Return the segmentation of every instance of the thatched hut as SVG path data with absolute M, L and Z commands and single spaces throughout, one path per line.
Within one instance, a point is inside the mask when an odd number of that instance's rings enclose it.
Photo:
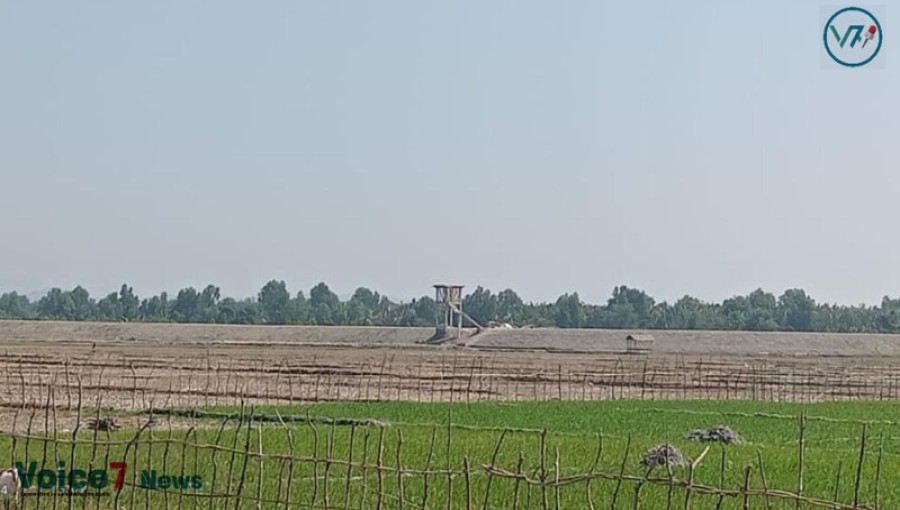
M 654 341 L 653 336 L 648 334 L 629 334 L 626 338 L 626 348 L 627 352 L 646 352 L 650 350 Z

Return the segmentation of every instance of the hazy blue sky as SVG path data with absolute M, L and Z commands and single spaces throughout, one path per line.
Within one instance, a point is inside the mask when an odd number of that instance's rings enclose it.
M 900 52 L 900 31 L 892 33 L 894 9 L 885 12 L 884 69 L 823 69 L 820 2 L 771 0 L 747 2 L 463 1 L 86 1 L 4 1 L 0 7 L 0 290 L 83 286 L 100 296 L 129 281 L 140 295 L 216 282 L 227 296 L 250 296 L 270 278 L 284 279 L 295 293 L 323 280 L 342 295 L 362 284 L 403 299 L 429 293 L 437 280 L 517 290 L 526 300 L 549 300 L 575 290 L 587 301 L 602 302 L 619 283 L 642 288 L 661 300 L 687 294 L 714 301 L 761 287 L 776 292 L 799 285 L 821 301 L 876 304 L 884 294 L 900 295 Z

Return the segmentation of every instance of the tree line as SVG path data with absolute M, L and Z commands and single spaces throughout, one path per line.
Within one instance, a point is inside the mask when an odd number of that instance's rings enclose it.
M 705 302 L 690 296 L 684 296 L 673 303 L 659 302 L 640 289 L 617 286 L 605 304 L 584 303 L 576 293 L 568 293 L 549 303 L 525 303 L 511 288 L 495 293 L 480 286 L 463 298 L 463 309 L 482 325 L 495 322 L 524 326 L 572 328 L 625 328 L 900 333 L 900 299 L 885 297 L 878 306 L 852 306 L 818 303 L 802 289 L 788 289 L 779 296 L 758 289 L 745 296 L 734 296 L 719 303 Z M 34 303 L 16 291 L 0 294 L 0 319 L 252 324 L 416 326 L 434 326 L 438 307 L 434 299 L 427 296 L 404 302 L 395 302 L 366 287 L 359 287 L 348 300 L 341 300 L 323 281 L 305 292 L 291 294 L 284 281 L 270 280 L 254 297 L 241 299 L 222 297 L 219 287 L 211 284 L 200 290 L 188 286 L 172 296 L 165 292 L 151 297 L 140 298 L 130 286 L 123 284 L 119 290 L 96 300 L 81 285 L 69 290 L 54 288 Z

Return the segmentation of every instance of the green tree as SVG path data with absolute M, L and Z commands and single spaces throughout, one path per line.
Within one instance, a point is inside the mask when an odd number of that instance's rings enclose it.
M 262 312 L 258 302 L 252 299 L 236 300 L 230 297 L 226 297 L 220 301 L 217 307 L 220 321 L 235 324 L 260 324 L 264 321 Z
M 741 330 L 747 322 L 750 314 L 750 306 L 746 296 L 736 296 L 723 301 L 721 309 L 724 329 L 733 330 Z
M 430 326 L 434 324 L 436 314 L 438 309 L 436 301 L 432 298 L 428 296 L 425 296 L 413 301 L 412 306 L 415 314 L 416 320 L 415 324 L 419 326 Z
M 105 297 L 98 301 L 98 315 L 100 319 L 107 320 L 118 321 L 122 320 L 122 310 L 119 301 L 119 294 L 115 292 L 109 294 Z
M 612 296 L 607 303 L 604 323 L 605 327 L 620 328 L 626 328 L 649 327 L 652 323 L 654 318 L 652 313 L 655 305 L 654 299 L 643 291 L 625 286 L 614 287 Z
M 565 294 L 559 297 L 555 305 L 555 326 L 563 328 L 579 328 L 584 326 L 585 322 L 585 309 L 577 293 Z
M 716 329 L 720 327 L 722 323 L 719 312 L 714 306 L 704 303 L 693 297 L 685 295 L 672 305 L 669 315 L 668 327 L 675 329 Z
M 498 301 L 496 296 L 492 295 L 491 291 L 479 286 L 472 293 L 464 297 L 462 304 L 464 312 L 470 316 L 481 325 L 485 325 L 490 321 L 496 320 L 497 316 L 497 309 Z
M 258 301 L 262 310 L 262 314 L 266 322 L 272 324 L 283 324 L 287 323 L 288 307 L 291 298 L 284 281 L 272 280 L 265 284 L 258 295 Z
M 882 333 L 894 333 L 900 331 L 900 299 L 892 299 L 888 296 L 884 296 L 881 305 L 876 314 L 876 326 L 878 331 Z
M 74 315 L 74 303 L 70 293 L 62 291 L 60 288 L 53 288 L 43 297 L 38 301 L 37 305 L 38 313 L 44 318 L 60 320 L 71 319 Z
M 506 289 L 497 294 L 496 301 L 496 316 L 498 320 L 512 324 L 518 325 L 522 324 L 523 316 L 523 310 L 525 306 L 521 298 L 511 289 Z
M 153 296 L 142 301 L 139 310 L 139 315 L 142 320 L 153 322 L 163 322 L 169 320 L 169 310 L 168 295 L 165 291 L 158 296 Z
M 20 295 L 14 291 L 0 295 L 0 318 L 9 319 L 32 319 L 36 314 L 35 308 L 29 301 L 28 297 L 24 295 Z
M 524 303 L 511 288 L 495 295 L 481 286 L 464 298 L 464 310 L 483 324 L 496 319 L 520 325 L 573 327 L 764 330 L 880 333 L 900 333 L 900 300 L 885 296 L 879 306 L 818 304 L 801 289 L 788 289 L 779 298 L 758 288 L 746 296 L 735 296 L 718 303 L 701 301 L 686 295 L 673 304 L 657 303 L 643 291 L 622 286 L 614 288 L 612 297 L 603 305 L 582 303 L 576 294 L 562 296 L 553 303 Z M 81 285 L 67 292 L 55 287 L 35 303 L 14 291 L 0 295 L 0 319 L 123 320 L 191 322 L 322 324 L 431 325 L 438 305 L 429 297 L 396 303 L 372 290 L 360 286 L 345 304 L 322 281 L 311 290 L 308 300 L 301 291 L 292 299 L 283 281 L 271 280 L 254 299 L 223 298 L 217 285 L 208 285 L 201 293 L 192 288 L 181 289 L 174 301 L 170 301 L 166 292 L 140 301 L 128 284 L 96 302 Z
M 647 328 L 666 329 L 670 329 L 669 323 L 672 319 L 672 309 L 666 301 L 661 303 L 656 303 L 650 311 L 650 316 L 649 321 L 643 326 Z
M 218 307 L 221 297 L 221 293 L 220 288 L 214 285 L 210 284 L 199 294 L 198 302 L 197 321 L 205 323 L 213 323 L 217 321 L 219 317 L 219 312 Z
M 375 314 L 380 302 L 380 297 L 378 293 L 364 287 L 359 287 L 354 293 L 345 306 L 347 319 L 350 325 L 372 325 L 375 321 Z
M 785 329 L 791 331 L 807 331 L 811 330 L 813 317 L 813 313 L 816 307 L 814 300 L 806 295 L 805 291 L 798 289 L 787 289 L 779 299 L 778 304 L 778 308 L 781 320 L 780 325 Z
M 335 325 L 342 324 L 342 303 L 336 294 L 323 282 L 320 282 L 310 290 L 309 303 L 315 323 L 321 325 Z
M 77 286 L 70 292 L 71 306 L 70 314 L 67 318 L 71 320 L 84 321 L 96 318 L 98 312 L 96 303 L 91 298 L 89 292 L 81 286 Z
M 364 287 L 359 287 L 354 292 L 350 300 L 355 301 L 361 304 L 366 308 L 373 311 L 378 305 L 381 299 L 380 295 L 376 292 Z
M 301 290 L 288 304 L 288 322 L 292 324 L 310 324 L 312 320 L 308 301 Z
M 120 288 L 118 300 L 122 318 L 128 321 L 138 318 L 139 313 L 140 301 L 138 297 L 133 293 L 133 288 L 124 283 Z
M 200 296 L 192 286 L 179 291 L 174 303 L 172 310 L 172 316 L 176 322 L 198 322 L 202 316 L 200 306 Z
M 392 301 L 386 296 L 381 295 L 378 304 L 375 309 L 374 317 L 375 325 L 390 326 L 400 325 L 403 318 L 404 311 L 402 306 Z
M 748 308 L 742 329 L 762 331 L 772 331 L 778 329 L 778 324 L 776 319 L 777 309 L 777 302 L 776 298 L 773 294 L 764 292 L 762 289 L 757 289 L 748 295 L 746 301 Z

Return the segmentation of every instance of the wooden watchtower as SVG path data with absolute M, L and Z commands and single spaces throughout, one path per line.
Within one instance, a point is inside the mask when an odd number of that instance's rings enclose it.
M 454 326 L 457 330 L 457 338 L 461 338 L 462 334 L 462 323 L 464 314 L 462 312 L 463 300 L 462 292 L 463 286 L 459 285 L 435 284 L 435 300 L 437 304 L 436 321 L 436 333 L 437 337 L 445 337 Z

